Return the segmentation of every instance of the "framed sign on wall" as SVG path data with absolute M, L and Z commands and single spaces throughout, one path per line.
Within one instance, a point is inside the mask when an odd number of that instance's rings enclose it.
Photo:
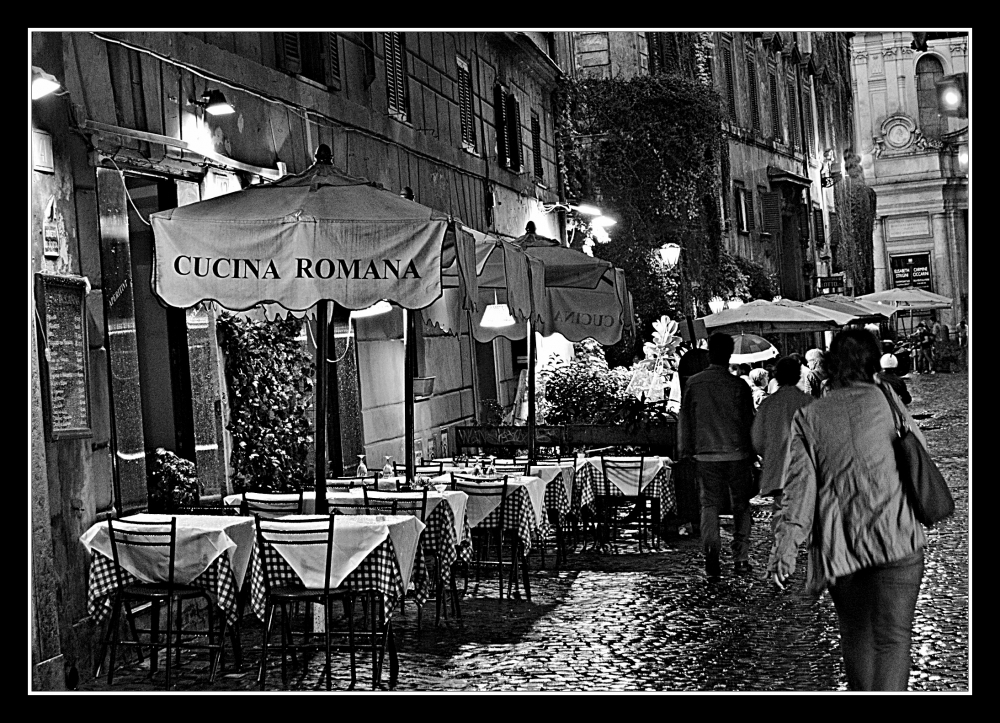
M 44 415 L 50 441 L 92 436 L 90 413 L 88 355 L 86 332 L 85 303 L 88 283 L 84 277 L 53 275 L 37 273 L 35 277 L 36 285 L 36 307 L 40 327 L 41 369 Z

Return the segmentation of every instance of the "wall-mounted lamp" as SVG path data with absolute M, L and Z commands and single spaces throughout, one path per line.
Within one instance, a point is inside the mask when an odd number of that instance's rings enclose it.
M 57 91 L 61 86 L 55 77 L 36 66 L 32 66 L 32 88 L 31 90 L 32 100 L 38 99 Z
M 498 303 L 496 291 L 494 303 L 488 305 L 479 326 L 486 328 L 498 328 L 510 326 L 516 323 L 506 304 Z
M 212 89 L 205 92 L 200 100 L 192 100 L 191 103 L 204 108 L 207 113 L 218 116 L 231 114 L 235 112 L 234 108 L 227 100 L 224 94 L 219 89 Z
M 709 300 L 709 308 L 713 314 L 721 312 L 725 308 L 726 302 L 720 297 L 716 296 Z
M 608 216 L 601 215 L 591 219 L 590 223 L 592 227 L 601 228 L 607 228 L 616 224 L 616 221 Z
M 681 251 L 680 245 L 673 243 L 668 243 L 658 249 L 658 253 L 661 261 L 668 269 L 674 268 L 677 264 L 679 260 Z
M 399 196 L 405 199 L 410 200 L 414 200 L 414 193 L 411 187 L 407 186 L 399 193 Z
M 380 300 L 371 306 L 360 310 L 351 311 L 350 315 L 352 319 L 371 317 L 381 315 L 392 311 L 392 306 L 387 300 Z
M 573 210 L 586 215 L 598 216 L 602 215 L 602 211 L 595 206 L 587 204 L 580 204 L 575 206 L 570 206 Z

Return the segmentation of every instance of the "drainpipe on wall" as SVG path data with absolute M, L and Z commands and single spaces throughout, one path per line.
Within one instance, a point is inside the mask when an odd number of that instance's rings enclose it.
M 809 247 L 809 257 L 813 270 L 813 276 L 807 298 L 811 298 L 815 293 L 815 278 L 818 274 L 816 252 L 817 252 L 811 204 L 811 184 L 805 188 L 806 222 L 806 231 L 810 240 Z M 806 133 L 802 83 L 801 66 L 796 64 L 795 73 L 798 101 L 799 136 L 801 140 L 803 151 L 804 178 L 809 178 L 809 151 L 807 147 L 808 134 Z

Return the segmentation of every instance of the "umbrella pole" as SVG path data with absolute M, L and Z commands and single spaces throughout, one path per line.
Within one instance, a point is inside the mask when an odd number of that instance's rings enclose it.
M 323 516 L 329 512 L 326 494 L 326 476 L 327 404 L 328 370 L 326 361 L 328 357 L 328 301 L 322 300 L 317 304 L 316 362 L 317 376 L 315 410 L 315 512 Z
M 528 344 L 528 438 L 528 456 L 530 464 L 534 464 L 536 460 L 535 435 L 536 415 L 535 393 L 536 389 L 535 364 L 536 351 L 533 326 L 530 319 L 527 324 Z
M 416 349 L 414 345 L 415 328 L 413 311 L 403 308 L 404 324 L 404 451 L 407 482 L 412 482 L 414 478 L 414 410 L 415 402 L 413 381 L 415 373 L 415 358 Z

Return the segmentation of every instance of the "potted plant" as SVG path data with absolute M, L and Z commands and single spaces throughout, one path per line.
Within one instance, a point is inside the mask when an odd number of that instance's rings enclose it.
M 201 486 L 197 477 L 195 463 L 180 457 L 173 452 L 161 447 L 156 449 L 152 461 L 150 499 L 150 510 L 157 512 L 172 512 L 181 507 L 197 506 L 200 500 Z

